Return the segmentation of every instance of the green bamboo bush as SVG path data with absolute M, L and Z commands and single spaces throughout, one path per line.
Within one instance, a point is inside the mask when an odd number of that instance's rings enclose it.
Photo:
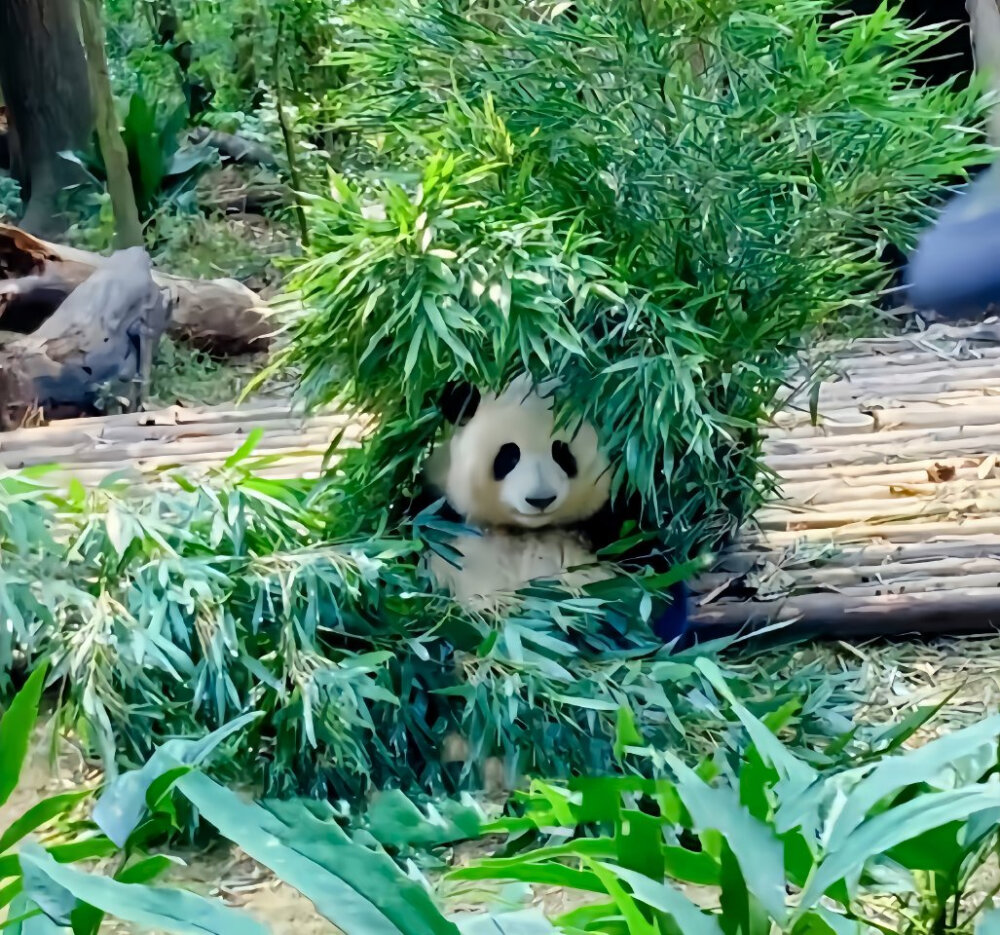
M 755 425 L 772 411 L 792 357 L 818 329 L 841 329 L 863 317 L 888 277 L 877 256 L 887 241 L 906 249 L 949 177 L 988 157 L 976 126 L 981 106 L 977 91 L 917 87 L 909 65 L 938 35 L 911 27 L 884 5 L 872 17 L 838 17 L 827 0 L 585 0 L 556 4 L 502 0 L 481 7 L 454 0 L 391 3 L 356 2 L 345 7 L 342 44 L 327 57 L 350 77 L 332 105 L 331 121 L 355 141 L 347 169 L 311 207 L 313 244 L 296 280 L 305 305 L 288 357 L 304 371 L 303 391 L 310 400 L 357 406 L 384 418 L 374 442 L 345 467 L 359 507 L 377 517 L 407 484 L 434 429 L 433 402 L 445 381 L 461 377 L 494 389 L 519 369 L 563 378 L 561 402 L 594 422 L 617 461 L 614 489 L 642 495 L 648 525 L 682 559 L 712 548 L 743 520 L 763 496 Z
M 417 574 L 418 542 L 393 536 L 333 534 L 328 519 L 338 511 L 335 485 L 265 481 L 248 472 L 254 461 L 235 459 L 225 473 L 202 486 L 168 487 L 144 499 L 111 484 L 88 492 L 77 486 L 64 495 L 45 487 L 44 479 L 8 478 L 0 481 L 0 684 L 48 659 L 51 694 L 59 699 L 62 724 L 99 752 L 108 768 L 141 764 L 164 739 L 203 734 L 253 710 L 262 716 L 231 740 L 232 754 L 212 764 L 219 779 L 244 781 L 271 794 L 356 797 L 373 788 L 445 790 L 481 782 L 477 768 L 488 756 L 500 756 L 514 778 L 521 770 L 563 778 L 579 770 L 600 771 L 612 767 L 619 709 L 629 709 L 665 748 L 703 750 L 731 734 L 737 725 L 720 710 L 713 691 L 685 657 L 666 658 L 640 628 L 627 636 L 594 625 L 601 601 L 591 598 L 554 604 L 543 595 L 531 598 L 520 613 L 503 620 L 467 618 Z M 729 671 L 747 703 L 768 710 L 793 695 L 815 696 L 819 703 L 796 727 L 800 740 L 841 731 L 860 698 L 850 673 L 831 677 L 822 665 L 734 665 Z M 441 764 L 442 744 L 453 730 L 470 739 L 469 763 Z

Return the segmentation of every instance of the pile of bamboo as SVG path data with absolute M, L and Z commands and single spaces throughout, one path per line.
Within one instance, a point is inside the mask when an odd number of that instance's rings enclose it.
M 808 411 L 791 406 L 767 428 L 766 461 L 781 479 L 781 498 L 760 511 L 754 524 L 698 583 L 699 622 L 737 627 L 783 622 L 808 631 L 851 637 L 940 632 L 974 632 L 1000 624 L 1000 327 L 990 323 L 964 328 L 936 326 L 918 334 L 857 342 L 834 361 L 840 374 L 820 387 L 818 424 L 814 425 Z

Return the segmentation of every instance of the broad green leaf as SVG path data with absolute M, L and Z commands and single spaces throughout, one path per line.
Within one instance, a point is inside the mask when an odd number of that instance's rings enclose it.
M 636 725 L 633 713 L 628 709 L 619 706 L 617 710 L 617 724 L 614 748 L 615 757 L 620 760 L 624 756 L 627 747 L 633 746 L 637 747 L 643 745 L 643 738 Z
M 842 810 L 833 823 L 827 846 L 830 851 L 835 850 L 863 821 L 872 808 L 888 796 L 910 785 L 931 781 L 937 777 L 955 761 L 975 753 L 986 745 L 995 746 L 1000 730 L 1000 715 L 994 715 L 977 724 L 946 734 L 902 755 L 884 759 L 876 765 L 869 776 L 858 783 L 851 790 Z
M 31 734 L 36 722 L 48 665 L 42 663 L 33 671 L 0 719 L 0 805 L 5 804 L 17 786 L 23 764 L 28 752 Z
M 453 918 L 461 935 L 555 935 L 558 931 L 539 910 L 528 909 L 514 912 L 495 914 L 467 914 Z
M 317 820 L 301 802 L 270 803 L 268 808 L 247 802 L 199 772 L 192 772 L 181 777 L 176 785 L 200 813 L 229 840 L 311 900 L 321 914 L 348 935 L 362 935 L 374 931 L 395 935 L 455 935 L 457 929 L 440 914 L 423 888 L 402 874 L 389 857 L 353 843 L 334 822 Z
M 723 931 L 715 917 L 703 912 L 682 893 L 668 884 L 655 880 L 633 871 L 602 861 L 601 866 L 608 872 L 613 874 L 620 880 L 627 883 L 634 898 L 647 905 L 670 916 L 684 935 L 723 935 Z
M 58 925 L 45 915 L 37 905 L 22 894 L 10 903 L 7 920 L 0 925 L 0 931 L 4 931 L 11 935 L 61 935 L 69 930 Z
M 91 794 L 90 789 L 81 791 L 62 793 L 51 796 L 32 806 L 11 824 L 0 836 L 0 852 L 1 854 L 26 835 L 59 816 L 68 813 L 80 802 Z
M 1000 786 L 989 785 L 922 795 L 869 819 L 854 830 L 836 849 L 832 849 L 821 863 L 802 896 L 800 906 L 807 907 L 813 905 L 834 884 L 855 874 L 875 855 L 887 852 L 900 843 L 916 837 L 934 828 L 965 819 L 976 812 L 1000 806 Z
M 377 796 L 365 815 L 367 830 L 384 846 L 398 847 L 405 846 L 428 848 L 477 837 L 480 827 L 480 814 L 472 808 L 448 803 L 430 807 L 427 814 L 422 813 L 400 790 L 387 790 Z
M 25 845 L 20 853 L 25 882 L 25 894 L 42 908 L 46 915 L 58 924 L 66 925 L 77 900 L 95 907 L 118 918 L 144 927 L 191 935 L 267 935 L 268 929 L 246 914 L 229 908 L 219 901 L 212 901 L 182 890 L 149 887 L 137 884 L 124 884 L 108 878 L 86 873 L 58 863 L 42 849 L 33 845 Z
M 791 935 L 868 935 L 872 930 L 862 923 L 838 914 L 825 907 L 818 907 L 811 910 L 798 920 L 792 930 Z
M 172 739 L 162 745 L 140 769 L 125 773 L 115 778 L 105 789 L 94 809 L 93 820 L 109 839 L 120 847 L 124 846 L 148 809 L 147 793 L 156 781 L 164 774 L 183 766 L 193 766 L 202 762 L 226 739 L 261 717 L 260 713 L 249 713 L 226 724 L 202 738 L 195 740 Z
M 749 888 L 774 920 L 781 922 L 787 915 L 783 847 L 769 827 L 753 818 L 748 811 L 741 806 L 736 792 L 723 786 L 711 787 L 674 756 L 669 756 L 669 763 L 678 776 L 677 789 L 697 831 L 715 830 L 722 834 L 733 852 Z

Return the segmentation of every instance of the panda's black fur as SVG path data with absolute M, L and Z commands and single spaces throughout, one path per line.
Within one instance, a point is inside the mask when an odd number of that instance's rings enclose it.
M 557 529 L 577 538 L 592 552 L 597 553 L 620 541 L 624 525 L 637 521 L 640 516 L 640 504 L 637 496 L 620 503 L 613 503 L 607 498 L 599 510 L 570 525 L 554 524 L 550 527 L 540 527 L 547 530 Z M 694 639 L 691 629 L 689 612 L 690 596 L 686 583 L 678 582 L 668 589 L 669 601 L 662 601 L 652 617 L 651 628 L 658 638 L 667 643 L 673 642 L 675 650 L 689 646 Z M 439 408 L 444 419 L 454 426 L 460 426 L 472 419 L 479 409 L 482 397 L 478 389 L 463 383 L 449 383 L 441 394 Z M 615 563 L 625 571 L 636 572 L 649 569 L 658 574 L 668 572 L 673 564 L 667 554 L 645 543 L 615 557 Z M 461 523 L 467 519 L 447 500 L 446 493 L 424 483 L 411 504 L 410 515 L 428 510 L 445 495 L 445 501 L 438 509 L 438 516 L 446 521 Z M 527 536 L 533 535 L 531 529 L 521 531 Z

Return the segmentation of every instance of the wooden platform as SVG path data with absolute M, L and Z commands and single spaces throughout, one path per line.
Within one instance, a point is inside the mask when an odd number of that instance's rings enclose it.
M 735 627 L 784 622 L 797 629 L 841 637 L 970 632 L 1000 626 L 1000 325 L 988 323 L 966 328 L 937 326 L 911 336 L 857 342 L 834 360 L 843 375 L 822 385 L 819 400 L 819 425 L 813 425 L 807 411 L 788 409 L 767 432 L 766 459 L 782 480 L 783 499 L 764 508 L 734 546 L 698 584 L 698 621 Z
M 766 461 L 782 478 L 784 499 L 767 506 L 711 571 L 696 582 L 696 620 L 705 626 L 740 629 L 782 622 L 795 630 L 842 637 L 944 632 L 979 632 L 1000 624 L 1000 323 L 964 328 L 933 327 L 918 335 L 861 341 L 838 353 L 834 362 L 843 374 L 821 386 L 818 425 L 813 426 L 806 406 L 790 406 L 767 431 Z M 343 431 L 348 445 L 358 440 L 360 427 L 345 415 L 301 416 L 280 401 L 236 408 L 171 408 L 155 412 L 68 421 L 0 434 L 0 471 L 58 465 L 46 478 L 57 482 L 73 477 L 90 486 L 117 475 L 141 491 L 178 467 L 190 478 L 219 469 L 258 427 L 263 431 L 252 458 L 265 458 L 253 470 L 270 477 L 315 476 L 333 437 Z
M 357 441 L 361 428 L 348 417 L 340 414 L 305 416 L 296 412 L 284 401 L 237 407 L 169 408 L 161 410 L 97 418 L 66 420 L 35 428 L 25 428 L 0 435 L 0 472 L 55 465 L 55 469 L 43 476 L 55 484 L 72 478 L 93 486 L 115 475 L 143 487 L 178 468 L 193 480 L 221 467 L 259 429 L 261 435 L 248 460 L 267 459 L 253 468 L 257 475 L 275 477 L 305 477 L 317 475 L 331 440 L 342 431 L 347 444 Z

